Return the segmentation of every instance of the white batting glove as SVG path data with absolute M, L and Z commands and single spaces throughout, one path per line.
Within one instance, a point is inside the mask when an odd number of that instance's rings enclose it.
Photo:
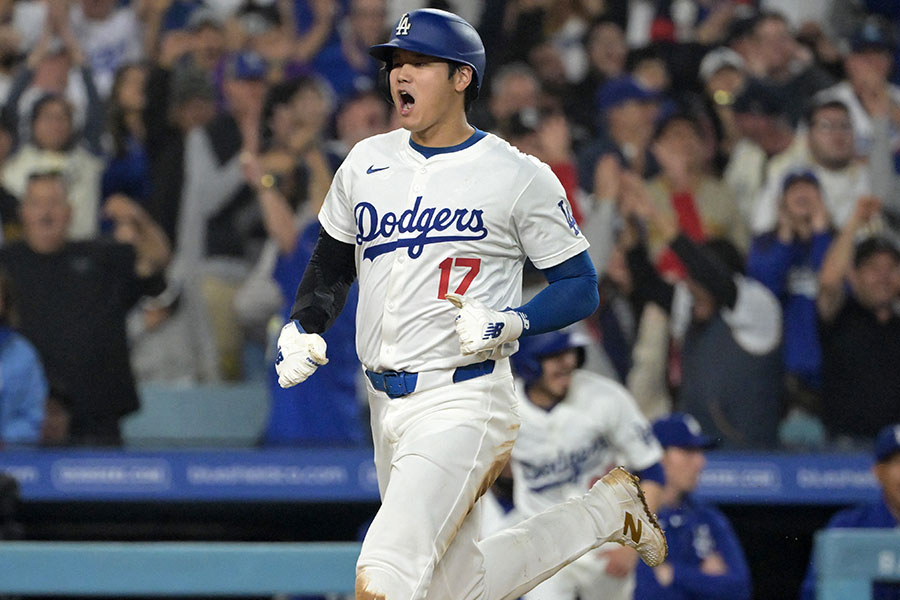
M 460 309 L 455 321 L 455 326 L 460 342 L 462 355 L 478 354 L 487 357 L 496 348 L 504 343 L 518 339 L 529 325 L 526 315 L 513 311 L 499 311 L 488 308 L 483 302 L 456 294 L 448 293 L 445 298 Z
M 325 340 L 319 334 L 309 334 L 301 332 L 295 321 L 291 321 L 282 328 L 278 341 L 278 350 L 275 362 L 275 367 L 278 374 L 278 383 L 283 388 L 288 388 L 304 381 L 315 372 L 318 367 L 327 364 Z

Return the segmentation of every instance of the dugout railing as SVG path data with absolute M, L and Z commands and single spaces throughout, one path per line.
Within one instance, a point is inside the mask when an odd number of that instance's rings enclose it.
M 881 529 L 831 529 L 818 532 L 815 537 L 815 554 L 817 579 L 817 600 L 863 600 L 871 597 L 871 585 L 873 581 L 890 582 L 900 582 L 900 531 Z

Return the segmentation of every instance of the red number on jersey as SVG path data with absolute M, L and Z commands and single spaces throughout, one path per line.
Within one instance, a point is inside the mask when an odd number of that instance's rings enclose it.
M 448 257 L 439 264 L 440 274 L 440 278 L 438 294 L 438 299 L 445 299 L 449 289 L 451 271 L 454 266 L 464 268 L 468 268 L 468 272 L 464 276 L 460 284 L 455 291 L 456 294 L 464 295 L 469 288 L 473 280 L 480 270 L 481 258 L 458 258 L 454 259 Z

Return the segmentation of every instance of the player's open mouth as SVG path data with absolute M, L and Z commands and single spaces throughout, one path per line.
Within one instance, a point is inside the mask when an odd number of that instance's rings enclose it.
M 411 110 L 415 102 L 415 98 L 407 92 L 401 90 L 398 95 L 400 100 L 399 107 L 400 114 L 403 116 L 407 116 Z

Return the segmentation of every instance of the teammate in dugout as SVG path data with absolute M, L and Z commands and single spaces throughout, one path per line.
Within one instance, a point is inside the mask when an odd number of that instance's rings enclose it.
M 619 462 L 638 473 L 650 507 L 654 511 L 658 505 L 664 477 L 660 462 L 663 452 L 648 423 L 629 392 L 613 380 L 581 369 L 589 339 L 576 330 L 545 333 L 522 338 L 519 349 L 512 358 L 520 401 L 522 425 L 512 453 L 513 495 L 515 508 L 521 516 L 532 516 L 555 504 L 580 495 Z M 524 596 L 525 600 L 631 600 L 634 589 L 634 569 L 638 556 L 632 549 L 610 544 L 585 555 Z
M 281 331 L 276 367 L 281 386 L 297 385 L 327 363 L 325 343 L 320 336 L 339 314 L 351 282 L 358 277 L 357 350 L 367 377 L 376 469 L 382 502 L 363 543 L 356 571 L 357 600 L 451 600 L 516 598 L 588 550 L 610 540 L 635 547 L 648 564 L 659 564 L 666 555 L 665 537 L 647 507 L 636 479 L 621 468 L 613 471 L 582 496 L 553 507 L 516 526 L 479 541 L 480 499 L 509 457 L 520 423 L 509 361 L 518 337 L 557 329 L 591 314 L 598 302 L 596 274 L 560 183 L 547 166 L 468 124 L 465 110 L 477 96 L 485 69 L 484 46 L 473 27 L 454 14 L 424 8 L 401 16 L 388 43 L 371 47 L 370 54 L 385 63 L 383 75 L 402 128 L 358 142 L 338 170 L 319 216 L 323 229 L 297 292 L 292 319 Z M 521 307 L 522 266 L 527 256 L 545 274 L 550 285 Z

